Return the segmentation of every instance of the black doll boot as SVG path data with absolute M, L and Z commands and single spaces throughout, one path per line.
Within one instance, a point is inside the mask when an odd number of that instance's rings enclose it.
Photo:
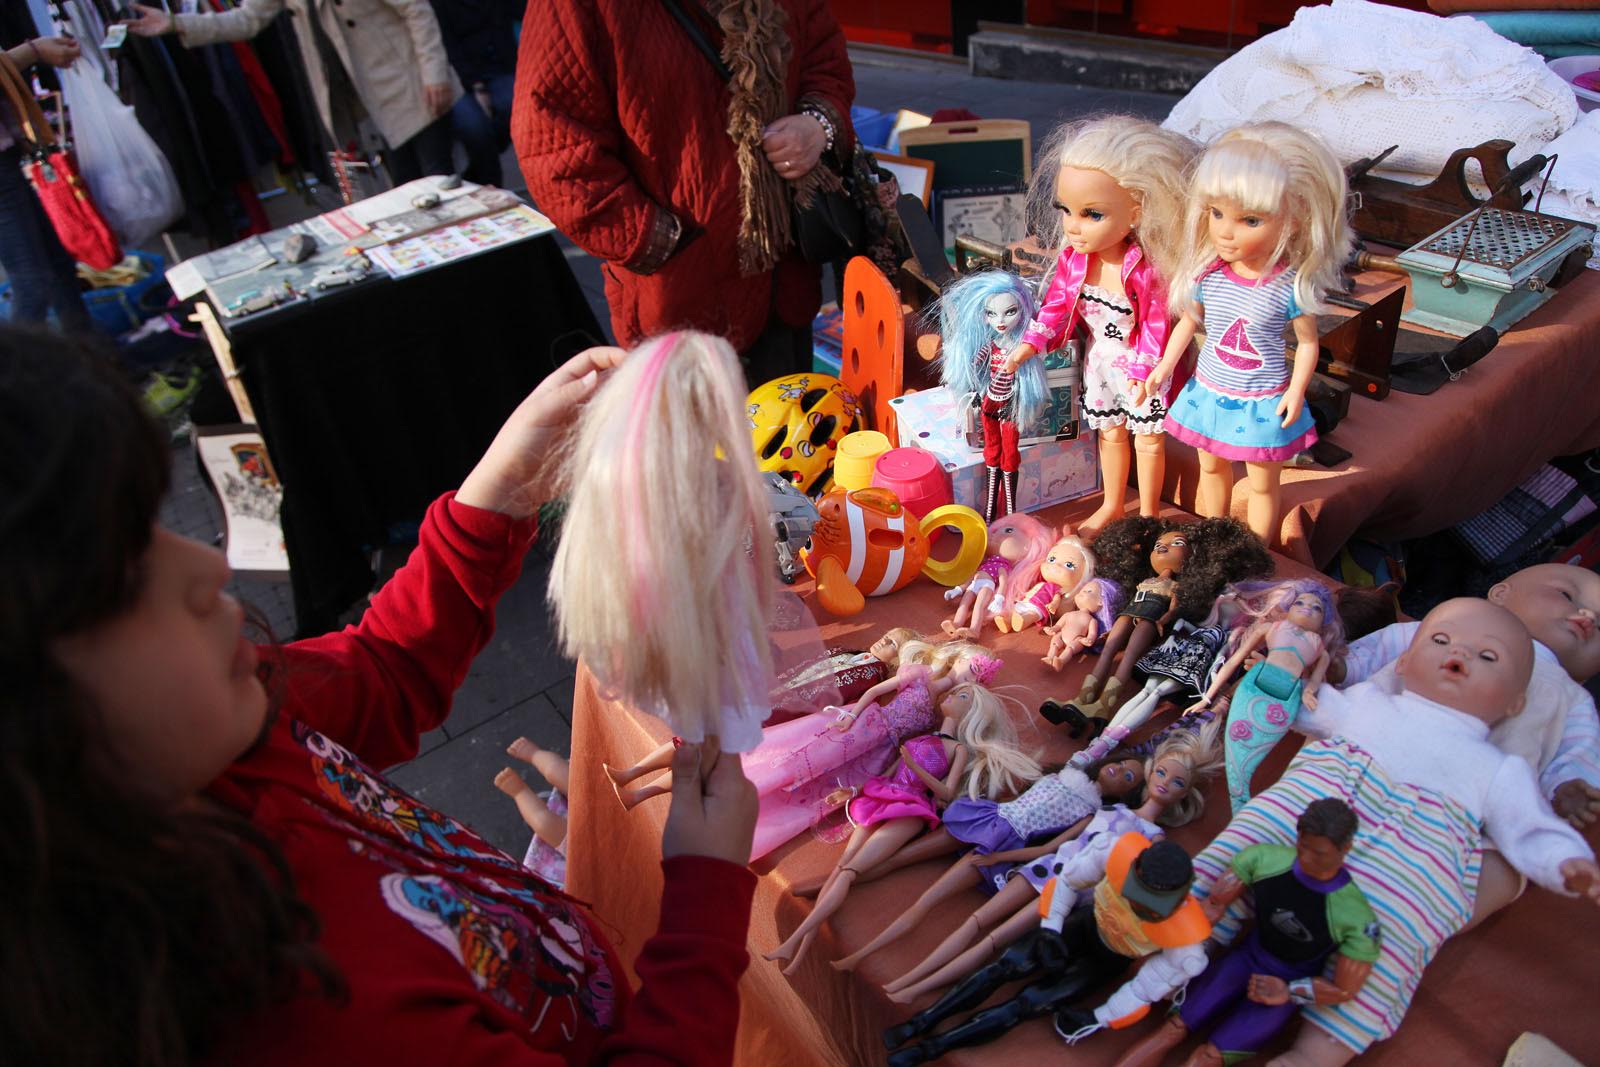
M 1016 512 L 1016 502 L 1019 471 L 1003 471 L 1001 476 L 1003 493 L 1004 514 L 1009 515 Z
M 1071 728 L 1070 737 L 1080 737 L 1086 730 L 1091 731 L 1090 736 L 1095 736 L 1102 731 L 1121 702 L 1125 685 L 1119 678 L 1111 677 L 1095 697 L 1088 701 L 1075 700 L 1064 712 L 1067 722 Z
M 986 481 L 984 519 L 986 525 L 992 523 L 997 517 L 997 509 L 1000 485 L 1000 468 L 991 466 L 986 468 Z
M 1069 703 L 1046 702 L 1050 710 L 1043 704 L 1039 712 L 1051 722 L 1069 727 L 1069 736 L 1076 738 L 1081 736 L 1088 723 L 1091 712 L 1100 695 L 1102 683 L 1094 674 L 1088 674 L 1085 678 L 1078 694 Z

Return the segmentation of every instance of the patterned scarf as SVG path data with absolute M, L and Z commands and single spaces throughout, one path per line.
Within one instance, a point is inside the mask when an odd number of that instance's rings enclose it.
M 740 275 L 751 276 L 770 271 L 793 242 L 788 184 L 768 161 L 762 147 L 762 134 L 767 125 L 787 115 L 786 76 L 793 49 L 786 30 L 788 14 L 776 0 L 712 0 L 707 6 L 723 33 L 722 58 L 731 71 L 728 133 L 736 145 L 740 176 L 741 225 L 738 240 Z M 809 203 L 817 188 L 827 185 L 827 168 L 821 163 L 796 184 L 795 195 L 803 205 Z

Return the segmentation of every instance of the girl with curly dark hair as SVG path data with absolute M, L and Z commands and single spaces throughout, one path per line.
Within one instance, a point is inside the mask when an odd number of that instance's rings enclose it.
M 731 1059 L 753 876 L 746 868 L 756 804 L 737 762 L 696 744 L 681 748 L 664 842 L 661 930 L 634 962 L 644 985 L 635 995 L 594 916 L 461 826 L 392 786 L 374 769 L 413 757 L 422 733 L 441 724 L 473 657 L 492 635 L 494 601 L 517 577 L 547 485 L 542 458 L 620 351 L 591 349 L 554 373 L 521 405 L 460 489 L 429 508 L 414 556 L 375 596 L 359 626 L 280 648 L 262 668 L 219 552 L 157 525 L 170 448 L 105 355 L 46 333 L 0 327 L 0 802 L 7 813 L 0 846 L 9 892 L 0 916 L 0 1045 L 5 1061 L 30 1064 L 251 1065 L 467 1061 L 525 1065 L 573 1064 L 647 1049 L 650 1063 L 721 1064 Z
M 1050 700 L 1041 705 L 1040 713 L 1051 722 L 1070 725 L 1074 737 L 1091 727 L 1102 728 L 1117 708 L 1140 657 L 1150 650 L 1176 617 L 1195 622 L 1206 615 L 1225 585 L 1249 578 L 1270 576 L 1273 566 L 1269 552 L 1244 524 L 1230 518 L 1212 518 L 1183 523 L 1168 519 L 1135 516 L 1109 523 L 1094 544 L 1099 575 L 1118 581 L 1128 599 L 1106 639 L 1099 659 L 1076 697 L 1064 706 Z M 1113 676 L 1108 672 L 1118 652 L 1124 655 Z

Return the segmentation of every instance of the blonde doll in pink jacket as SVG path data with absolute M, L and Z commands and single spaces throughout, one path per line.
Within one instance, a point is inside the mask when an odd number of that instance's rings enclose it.
M 1057 127 L 1046 143 L 1030 195 L 1029 214 L 1038 227 L 1040 238 L 1061 248 L 1052 279 L 1037 314 L 1011 355 L 1016 365 L 1064 343 L 1081 324 L 1085 336 L 1083 418 L 1098 434 L 1105 500 L 1079 531 L 1088 538 L 1122 514 L 1129 470 L 1136 452 L 1140 514 L 1153 517 L 1159 509 L 1165 462 L 1163 426 L 1167 410 L 1167 389 L 1135 402 L 1133 383 L 1142 382 L 1161 358 L 1169 332 L 1166 283 L 1180 255 L 1185 173 L 1196 148 L 1187 138 L 1132 116 L 1109 115 Z

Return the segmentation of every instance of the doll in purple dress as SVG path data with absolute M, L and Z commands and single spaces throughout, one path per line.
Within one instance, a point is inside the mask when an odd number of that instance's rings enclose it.
M 945 717 L 938 733 L 913 738 L 899 746 L 900 758 L 887 773 L 868 779 L 844 808 L 855 832 L 822 888 L 813 911 L 783 944 L 765 956 L 770 960 L 791 960 L 784 973 L 793 973 L 804 957 L 819 926 L 843 904 L 860 872 L 886 860 L 926 829 L 939 825 L 938 808 L 964 791 L 967 796 L 992 798 L 1014 792 L 1022 783 L 1037 778 L 1041 771 L 1034 759 L 1019 747 L 1015 726 L 1002 699 L 978 684 L 961 684 L 948 691 L 939 705 Z
M 855 789 L 886 769 L 905 740 L 936 731 L 939 701 L 952 687 L 969 682 L 988 683 L 1001 664 L 975 643 L 958 641 L 934 646 L 911 641 L 902 647 L 897 675 L 866 691 L 850 709 L 831 708 L 764 729 L 761 745 L 741 756 L 745 773 L 757 789 L 761 801 L 752 854 L 752 862 L 812 826 L 838 805 L 836 795 L 840 789 Z

